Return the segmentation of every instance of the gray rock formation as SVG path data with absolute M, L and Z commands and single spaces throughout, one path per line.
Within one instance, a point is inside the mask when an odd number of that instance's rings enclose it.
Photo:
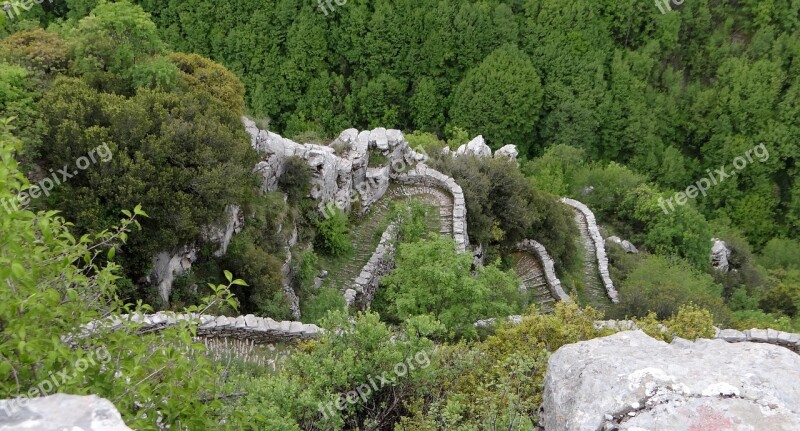
M 712 266 L 717 270 L 723 272 L 728 272 L 730 269 L 729 259 L 732 252 L 725 242 L 717 238 L 711 240 L 713 244 L 710 257 Z
M 494 155 L 495 158 L 506 158 L 512 160 L 516 160 L 519 154 L 516 146 L 512 144 L 504 146 L 497 150 Z
M 637 248 L 633 244 L 627 240 L 623 240 L 617 236 L 612 236 L 605 239 L 605 242 L 608 243 L 610 242 L 618 245 L 624 250 L 628 253 L 638 254 L 639 252 Z
M 547 252 L 544 246 L 536 241 L 532 240 L 524 240 L 516 246 L 518 250 L 534 254 L 543 265 L 545 279 L 552 295 L 559 301 L 571 301 L 571 299 L 564 291 L 554 269 L 554 262 Z
M 205 240 L 214 243 L 219 244 L 219 249 L 213 255 L 219 257 L 225 255 L 231 240 L 234 234 L 238 234 L 244 226 L 244 215 L 238 205 L 228 205 L 225 210 L 226 218 L 226 223 L 224 227 L 213 226 L 207 229 L 205 233 Z
M 45 397 L 31 399 L 25 398 L 10 400 L 0 400 L 0 431 L 132 431 L 123 421 L 120 414 L 111 402 L 107 400 L 94 395 L 84 396 L 61 394 L 56 394 Z
M 608 262 L 605 249 L 605 242 L 601 235 L 593 213 L 587 206 L 580 202 L 569 198 L 562 198 L 561 202 L 574 208 L 585 221 L 590 235 L 595 246 L 596 256 L 598 268 L 602 281 L 608 296 L 614 304 L 619 302 L 617 292 L 610 277 Z
M 791 431 L 800 429 L 800 356 L 780 347 L 754 343 L 727 343 L 722 340 L 700 340 L 693 342 L 679 339 L 670 344 L 655 340 L 640 331 L 627 331 L 606 337 L 564 346 L 551 356 L 546 373 L 543 408 L 543 424 L 546 431 L 647 430 L 703 431 L 710 430 L 752 430 Z
M 492 157 L 492 152 L 490 147 L 486 144 L 484 139 L 481 134 L 473 139 L 468 143 L 460 146 L 455 152 L 455 156 L 467 155 L 471 155 L 479 157 Z
M 153 267 L 150 276 L 145 280 L 149 284 L 156 285 L 161 299 L 168 305 L 172 286 L 175 278 L 181 276 L 189 270 L 197 258 L 197 250 L 194 245 L 188 245 L 174 253 L 164 252 L 159 253 L 153 260 Z

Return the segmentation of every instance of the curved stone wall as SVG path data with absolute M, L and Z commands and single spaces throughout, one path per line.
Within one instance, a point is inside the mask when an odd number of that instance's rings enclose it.
M 594 244 L 598 268 L 602 281 L 608 296 L 613 303 L 619 303 L 618 293 L 615 288 L 609 274 L 608 260 L 604 246 L 605 242 L 600 233 L 593 213 L 587 206 L 580 202 L 569 198 L 562 198 L 561 202 L 572 207 L 580 213 L 586 221 L 590 235 Z
M 397 173 L 391 177 L 400 183 L 425 185 L 429 186 L 438 187 L 448 191 L 453 198 L 453 211 L 452 215 L 453 219 L 452 228 L 453 237 L 456 243 L 457 251 L 462 253 L 466 251 L 469 244 L 467 232 L 466 210 L 464 194 L 461 187 L 456 183 L 454 179 L 428 166 L 424 163 L 418 163 L 415 167 L 405 172 Z
M 554 263 L 543 245 L 534 240 L 524 240 L 517 245 L 518 250 L 534 254 L 542 264 L 545 278 L 552 294 L 558 301 L 571 301 L 571 298 L 565 292 L 562 287 L 559 279 L 558 279 L 554 270 Z

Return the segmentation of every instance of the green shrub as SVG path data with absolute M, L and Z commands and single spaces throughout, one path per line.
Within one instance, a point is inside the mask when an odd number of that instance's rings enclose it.
M 349 237 L 348 219 L 342 210 L 336 208 L 328 215 L 331 216 L 316 223 L 317 232 L 316 243 L 326 254 L 336 257 L 347 255 L 352 251 L 352 244 Z
M 329 311 L 340 311 L 344 310 L 346 305 L 342 294 L 337 289 L 329 288 L 322 288 L 301 304 L 301 312 L 303 322 L 310 323 L 319 323 L 327 315 Z

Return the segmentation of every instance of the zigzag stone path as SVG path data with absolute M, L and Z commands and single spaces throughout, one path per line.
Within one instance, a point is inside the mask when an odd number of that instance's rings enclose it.
M 608 261 L 605 249 L 605 242 L 600 234 L 593 212 L 587 206 L 580 202 L 569 198 L 562 198 L 561 202 L 573 208 L 576 213 L 576 223 L 578 224 L 586 251 L 585 266 L 586 284 L 587 292 L 598 286 L 597 279 L 595 274 L 599 273 L 602 285 L 605 289 L 605 293 L 610 300 L 614 303 L 619 303 L 618 294 L 610 277 L 609 270 Z

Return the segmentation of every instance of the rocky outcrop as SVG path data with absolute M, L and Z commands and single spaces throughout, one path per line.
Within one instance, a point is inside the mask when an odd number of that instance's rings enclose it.
M 645 430 L 752 430 L 791 431 L 800 429 L 800 356 L 780 347 L 755 343 L 728 343 L 723 340 L 698 340 L 694 342 L 679 339 L 670 344 L 653 339 L 640 331 L 626 331 L 606 337 L 564 346 L 550 357 L 546 374 L 542 411 L 543 426 L 546 431 Z
M 316 325 L 294 321 L 276 321 L 270 318 L 257 317 L 251 314 L 234 317 L 188 314 L 178 314 L 170 312 L 159 312 L 152 314 L 137 314 L 114 316 L 101 320 L 90 322 L 82 327 L 80 333 L 70 336 L 64 337 L 63 341 L 69 344 L 73 344 L 72 339 L 90 337 L 100 330 L 117 330 L 127 326 L 126 321 L 135 324 L 137 333 L 145 333 L 156 332 L 175 325 L 190 321 L 197 325 L 197 336 L 204 338 L 229 338 L 247 340 L 261 344 L 316 338 L 323 330 Z
M 0 431 L 79 431 L 132 431 L 124 423 L 119 412 L 111 402 L 107 400 L 94 395 L 83 396 L 62 394 L 56 394 L 32 399 L 20 398 L 12 400 L 0 400 Z
M 221 227 L 213 226 L 208 228 L 204 236 L 206 241 L 219 244 L 218 250 L 214 252 L 214 256 L 219 257 L 225 255 L 231 240 L 234 234 L 238 234 L 244 226 L 244 215 L 241 209 L 238 205 L 228 205 L 225 210 L 226 218 L 226 225 Z
M 711 240 L 713 244 L 712 247 L 710 261 L 711 259 L 711 265 L 717 270 L 723 272 L 728 272 L 730 269 L 729 259 L 732 253 L 726 242 L 716 238 Z
M 479 157 L 492 157 L 492 151 L 490 147 L 486 144 L 484 139 L 482 135 L 479 135 L 471 140 L 469 143 L 461 145 L 454 153 L 455 156 L 468 155 Z
M 617 292 L 610 277 L 607 254 L 606 256 L 605 243 L 601 235 L 593 213 L 587 206 L 580 202 L 569 198 L 562 198 L 561 202 L 574 208 L 580 216 L 585 221 L 590 237 L 594 244 L 596 260 L 599 273 L 608 296 L 614 304 L 619 302 Z
M 159 296 L 164 303 L 168 305 L 172 286 L 175 278 L 181 276 L 189 270 L 197 258 L 197 250 L 194 245 L 188 245 L 174 253 L 164 252 L 159 253 L 153 260 L 153 265 L 150 276 L 145 279 L 145 284 L 156 285 L 158 290 Z
M 560 301 L 571 301 L 571 299 L 564 291 L 554 269 L 554 262 L 547 252 L 544 246 L 536 241 L 532 240 L 524 240 L 517 245 L 518 250 L 534 254 L 541 263 L 543 267 L 544 277 L 553 297 Z
M 637 248 L 633 244 L 627 240 L 623 240 L 617 236 L 612 236 L 605 239 L 605 243 L 613 243 L 619 246 L 627 253 L 638 254 L 639 252 Z
M 506 158 L 512 160 L 516 160 L 519 154 L 516 145 L 510 144 L 502 147 L 495 152 L 494 157 L 497 158 Z
M 452 228 L 453 238 L 456 243 L 456 247 L 459 252 L 465 252 L 469 244 L 467 230 L 466 208 L 464 195 L 460 186 L 456 183 L 454 179 L 428 166 L 424 163 L 418 163 L 415 167 L 405 172 L 395 174 L 393 179 L 400 183 L 422 185 L 440 188 L 445 190 L 453 197 Z

